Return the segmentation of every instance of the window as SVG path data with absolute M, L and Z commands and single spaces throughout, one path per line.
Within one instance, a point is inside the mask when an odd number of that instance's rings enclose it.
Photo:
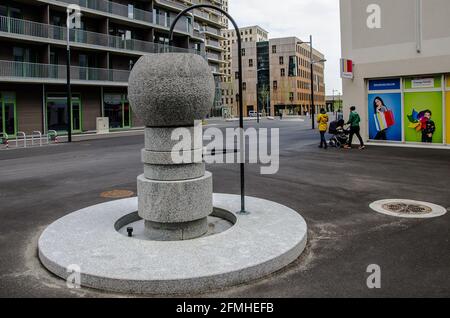
M 246 88 L 246 82 L 243 82 L 242 87 L 243 85 L 243 89 L 245 92 Z
M 284 58 L 285 57 L 281 56 L 279 58 L 279 64 L 282 65 L 284 64 Z
M 285 75 L 285 69 L 283 68 L 279 71 L 282 71 L 280 73 L 281 77 L 284 77 Z
M 253 67 L 253 59 L 249 59 L 249 67 Z
M 277 81 L 273 81 L 273 89 L 276 90 L 277 90 L 278 86 L 278 85 Z
M 277 53 L 277 49 L 276 45 L 273 45 L 272 48 L 272 53 L 275 54 Z
M 242 49 L 242 55 L 243 57 L 247 54 L 246 53 L 245 49 Z
M 239 72 L 235 72 L 235 79 L 239 79 Z
M 289 100 L 292 101 L 294 100 L 294 94 L 295 93 L 291 92 L 289 94 Z
M 297 71 L 296 73 L 297 67 L 297 57 L 295 56 L 290 56 L 289 59 L 289 76 L 292 77 L 297 76 Z

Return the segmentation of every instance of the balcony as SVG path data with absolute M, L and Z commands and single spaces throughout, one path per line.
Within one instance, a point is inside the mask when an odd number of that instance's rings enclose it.
M 186 53 L 204 54 L 198 51 L 174 47 L 169 47 L 166 45 L 150 42 L 124 38 L 101 33 L 90 32 L 82 30 L 70 30 L 70 37 L 71 45 L 76 46 L 90 46 L 101 47 L 106 49 L 131 51 L 138 55 L 149 53 L 161 53 L 169 51 L 173 52 Z M 20 19 L 16 19 L 3 16 L 0 16 L 0 37 L 2 33 L 15 38 L 21 38 L 31 40 L 41 41 L 46 38 L 51 43 L 57 43 L 61 45 L 65 45 L 67 38 L 67 32 L 66 28 L 57 26 L 39 23 Z
M 147 11 L 138 9 L 131 5 L 128 6 L 106 0 L 57 0 L 63 2 L 70 4 L 75 4 L 81 7 L 94 10 L 101 11 L 107 13 L 112 14 L 131 19 L 152 23 L 153 15 L 151 11 Z
M 210 22 L 212 22 L 223 27 L 222 22 L 221 24 L 220 16 L 216 12 L 209 9 L 204 9 L 209 11 L 205 12 L 194 8 L 193 12 L 194 16 L 201 18 Z M 157 4 L 172 8 L 181 11 L 187 8 L 192 5 L 197 4 L 206 4 L 206 2 L 194 1 L 189 1 L 192 3 L 188 4 L 183 4 L 183 3 L 172 0 L 154 0 Z M 209 3 L 207 4 L 211 4 L 213 3 Z M 207 12 L 211 12 L 211 14 L 209 13 Z
M 0 61 L 0 81 L 15 82 L 35 82 L 39 83 L 43 82 L 48 83 L 65 83 L 67 74 L 66 65 L 43 64 L 8 61 Z M 91 85 L 96 83 L 106 85 L 126 86 L 127 85 L 130 72 L 125 70 L 119 70 L 95 68 L 91 68 L 72 66 L 71 69 L 71 79 L 74 84 L 87 84 Z

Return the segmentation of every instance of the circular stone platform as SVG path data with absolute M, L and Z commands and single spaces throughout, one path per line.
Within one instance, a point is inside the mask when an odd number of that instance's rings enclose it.
M 420 201 L 401 199 L 387 199 L 374 202 L 370 204 L 370 208 L 376 212 L 391 216 L 405 218 L 419 218 L 419 219 L 440 217 L 444 215 L 448 212 L 444 207 L 431 203 Z
M 233 227 L 216 235 L 185 241 L 164 242 L 160 241 L 146 241 L 125 237 L 116 230 L 117 221 L 137 211 L 137 198 L 124 199 L 89 207 L 65 216 L 48 227 L 40 237 L 38 245 L 40 259 L 44 266 L 59 277 L 66 279 L 70 274 L 65 270 L 71 265 L 78 265 L 81 269 L 81 286 L 116 292 L 147 294 L 167 294 L 198 293 L 231 286 L 258 279 L 283 268 L 298 258 L 305 248 L 307 240 L 307 226 L 304 220 L 296 211 L 277 203 L 248 196 L 246 202 L 249 215 L 240 215 L 232 212 L 240 211 L 240 197 L 235 195 L 221 194 L 213 194 L 214 208 L 234 213 L 236 221 Z

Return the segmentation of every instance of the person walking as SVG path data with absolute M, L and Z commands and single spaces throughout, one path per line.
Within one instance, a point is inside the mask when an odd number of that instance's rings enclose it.
M 327 149 L 328 147 L 327 142 L 325 136 L 326 132 L 328 128 L 328 124 L 329 118 L 325 110 L 326 109 L 321 109 L 317 121 L 319 125 L 320 136 L 321 140 L 319 148 L 322 148 Z
M 349 140 L 348 144 L 343 148 L 347 149 L 351 149 L 352 144 L 354 135 L 356 135 L 360 142 L 360 146 L 359 149 L 361 150 L 365 149 L 365 146 L 362 138 L 360 134 L 360 122 L 361 120 L 359 115 L 356 111 L 356 107 L 353 105 L 350 109 L 350 114 L 349 119 L 346 125 L 350 125 L 350 133 Z

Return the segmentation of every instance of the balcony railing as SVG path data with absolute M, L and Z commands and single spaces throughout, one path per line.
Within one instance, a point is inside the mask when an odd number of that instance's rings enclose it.
M 106 0 L 57 0 L 59 1 L 71 4 L 75 4 L 81 7 L 95 10 L 117 15 L 128 18 L 142 21 L 152 23 L 153 17 L 152 12 L 136 8 L 131 5 L 128 6 Z
M 208 58 L 216 60 L 220 60 L 218 61 L 222 60 L 221 55 L 221 54 L 210 52 L 208 52 L 207 55 Z
M 9 61 L 4 61 L 4 60 L 0 62 L 0 78 L 9 78 L 7 79 L 17 78 L 22 80 L 27 79 L 39 80 L 43 79 L 50 80 L 65 80 L 67 75 L 66 65 L 44 64 Z M 97 81 L 106 82 L 127 83 L 129 78 L 130 72 L 125 70 L 120 70 L 96 68 L 91 68 L 72 66 L 71 69 L 71 81 Z
M 173 52 L 186 53 L 204 54 L 195 50 L 173 47 L 170 48 L 166 45 L 151 42 L 132 39 L 100 33 L 92 32 L 81 30 L 70 30 L 70 40 L 72 44 L 83 44 L 99 46 L 115 49 L 128 50 L 136 51 L 146 53 L 161 53 L 169 51 Z M 56 40 L 65 42 L 67 39 L 67 32 L 66 28 L 52 25 L 45 24 L 19 19 L 0 16 L 0 32 L 18 35 Z
M 157 3 L 181 10 L 185 9 L 189 6 L 196 4 L 204 4 L 208 2 L 203 1 L 203 2 L 196 0 L 198 1 L 191 1 L 191 4 L 187 5 L 173 0 L 156 0 Z M 217 16 L 197 9 L 194 9 L 193 13 L 195 17 L 196 16 L 201 17 L 210 21 L 214 22 L 218 24 L 221 24 L 220 17 Z M 211 2 L 207 4 L 214 4 Z M 211 9 L 206 9 L 209 10 Z

